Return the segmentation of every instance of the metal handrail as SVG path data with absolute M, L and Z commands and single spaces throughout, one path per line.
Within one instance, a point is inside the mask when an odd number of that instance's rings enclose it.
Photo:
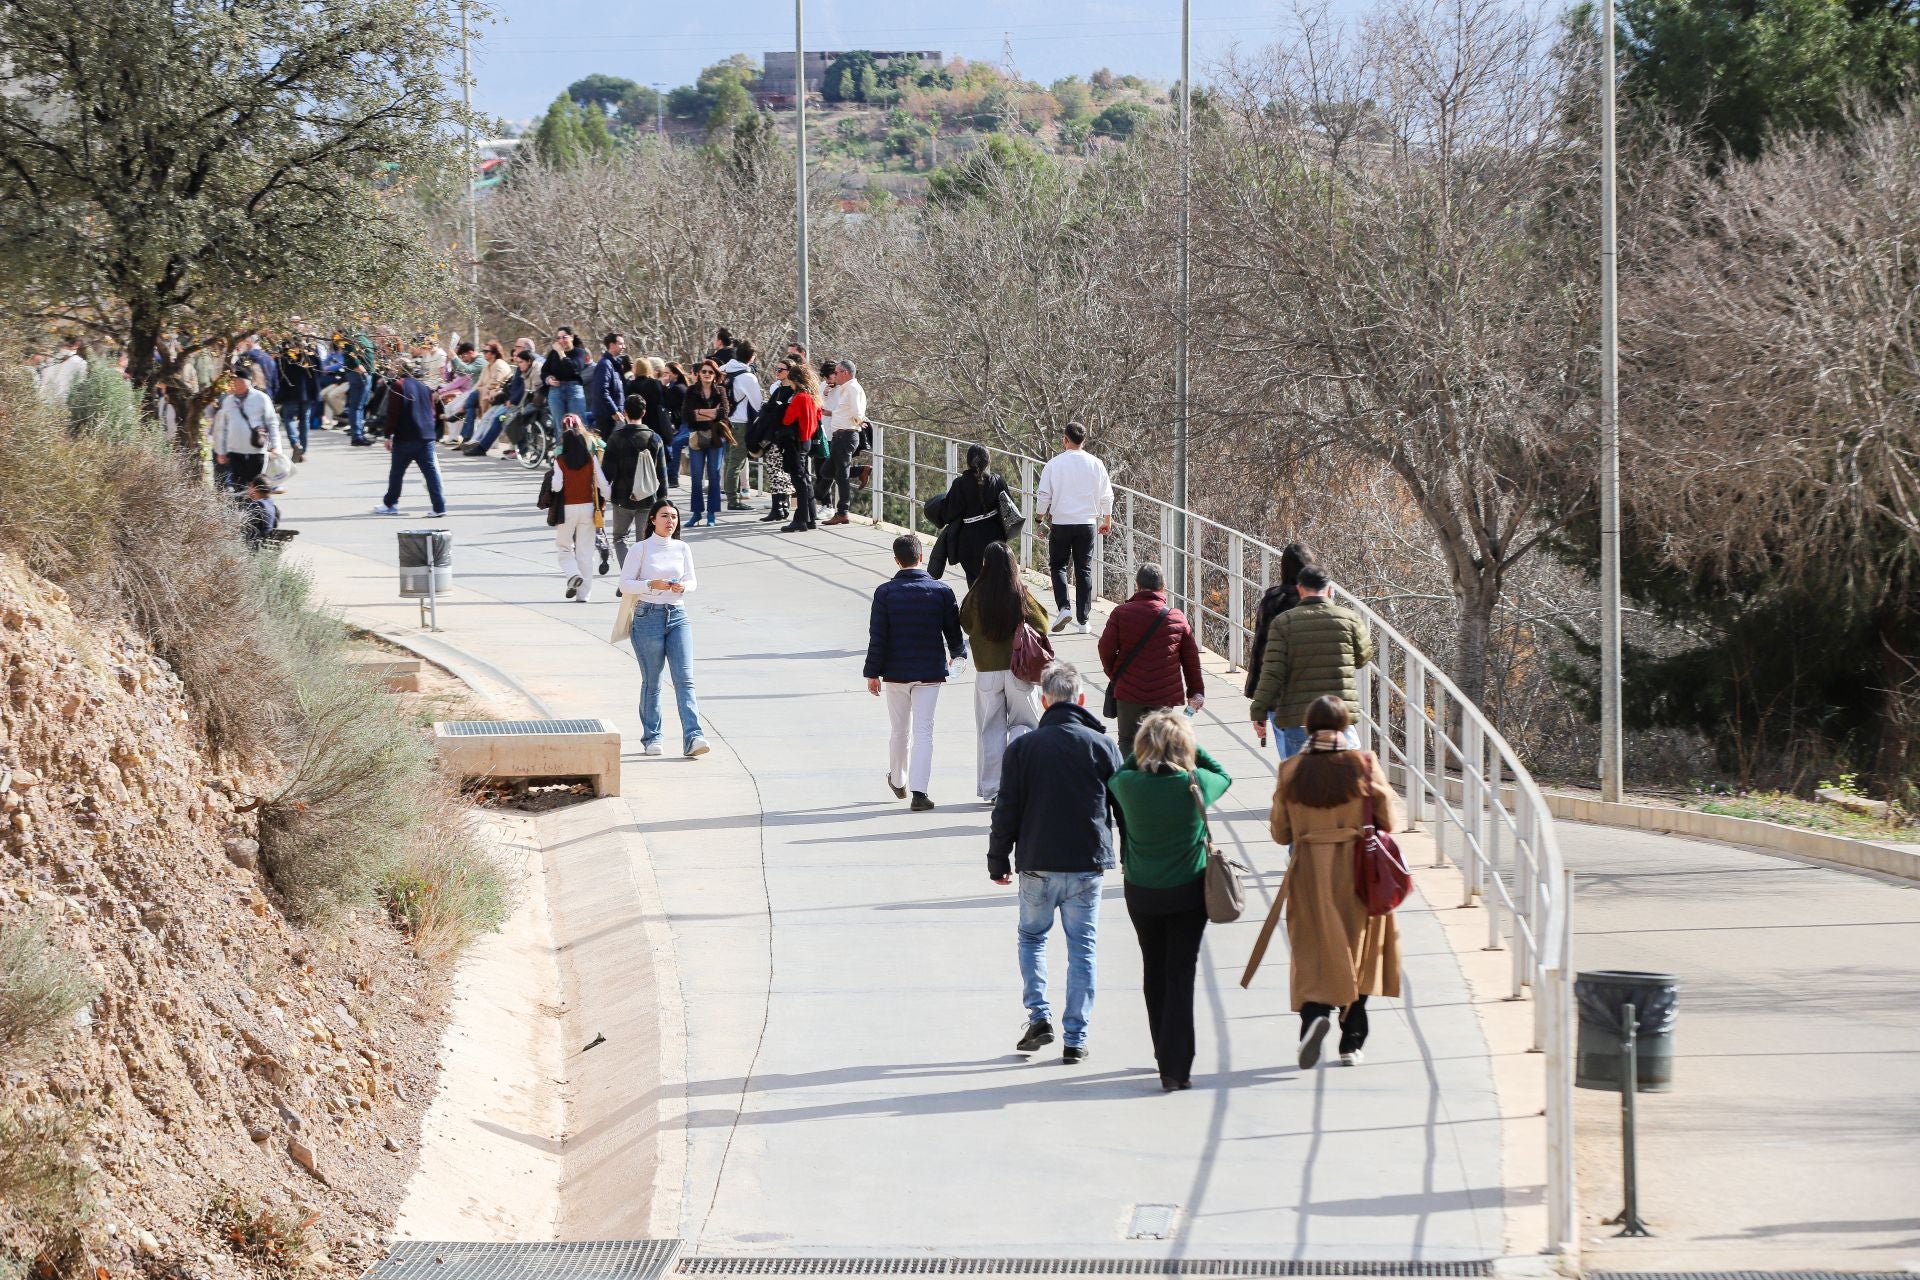
M 1572 883 L 1559 852 L 1553 817 L 1536 782 L 1501 733 L 1440 668 L 1352 591 L 1335 585 L 1335 595 L 1372 628 L 1376 657 L 1360 674 L 1359 728 L 1364 746 L 1378 751 L 1406 796 L 1409 821 L 1432 820 L 1437 866 L 1453 861 L 1463 875 L 1465 907 L 1478 903 L 1488 911 L 1487 949 L 1513 953 L 1511 999 L 1534 995 L 1534 1051 L 1543 1053 L 1547 1102 L 1548 1250 L 1568 1254 L 1579 1249 L 1573 1177 Z M 1125 600 L 1140 562 L 1183 565 L 1185 581 L 1172 585 L 1201 646 L 1225 654 L 1233 671 L 1245 668 L 1255 631 L 1249 618 L 1280 563 L 1281 549 L 1198 513 L 1185 511 L 1186 546 L 1175 548 L 1178 509 L 1151 494 L 1115 485 L 1114 527 L 1095 543 L 1095 583 L 1102 596 Z M 916 428 L 872 422 L 872 479 L 865 492 L 869 514 L 878 522 L 927 531 L 922 502 L 948 487 L 970 442 Z M 1014 549 L 1021 564 L 1037 571 L 1034 501 L 1041 459 L 987 446 L 1026 519 Z

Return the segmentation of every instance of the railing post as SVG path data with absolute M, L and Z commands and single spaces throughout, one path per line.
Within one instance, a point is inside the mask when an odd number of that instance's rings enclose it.
M 1125 527 L 1124 532 L 1125 566 L 1123 579 L 1116 593 L 1116 597 L 1123 600 L 1129 595 L 1129 588 L 1134 581 L 1138 566 L 1136 538 L 1134 494 L 1129 490 L 1124 496 Z
M 1033 528 L 1035 517 L 1034 509 L 1035 505 L 1034 494 L 1035 483 L 1031 460 L 1021 458 L 1020 463 L 1020 506 L 1024 519 L 1020 537 L 1019 558 L 1022 569 L 1031 569 L 1033 565 Z
M 1493 752 L 1488 762 L 1488 778 L 1484 846 L 1487 872 L 1483 900 L 1488 909 L 1488 950 L 1497 950 L 1503 947 L 1500 852 L 1502 840 L 1504 806 L 1500 796 L 1501 764 L 1498 752 Z
M 952 480 L 959 472 L 958 452 L 959 442 L 950 438 L 944 441 L 944 462 L 942 482 L 942 488 L 950 486 Z
M 1092 573 L 1094 584 L 1094 595 L 1096 599 L 1106 594 L 1106 538 L 1099 531 L 1098 517 L 1096 515 L 1092 562 Z
M 1426 792 L 1425 787 L 1427 724 L 1425 704 L 1425 668 L 1410 651 L 1404 655 L 1406 695 L 1407 796 L 1409 824 L 1417 824 L 1424 819 L 1426 811 Z
M 906 526 L 909 530 L 919 531 L 921 518 L 917 479 L 917 444 L 919 432 L 909 429 L 907 433 L 907 502 L 908 508 Z
M 1550 1038 L 1547 1047 L 1547 1095 L 1546 1100 L 1548 1155 L 1548 1251 L 1569 1254 L 1578 1252 L 1578 1210 L 1575 1178 L 1573 1097 L 1574 1025 L 1570 1004 L 1571 941 L 1573 926 L 1573 873 L 1564 871 L 1554 888 L 1559 896 L 1562 933 L 1556 941 L 1558 951 L 1536 992 L 1536 999 L 1551 1001 Z
M 1174 509 L 1168 504 L 1159 502 L 1160 524 L 1158 539 L 1159 550 L 1156 558 L 1164 572 L 1171 572 L 1172 558 L 1170 554 L 1174 544 L 1175 528 Z M 1167 583 L 1170 596 L 1176 596 L 1183 584 L 1170 578 Z
M 1448 705 L 1451 696 L 1442 684 L 1435 697 L 1435 710 L 1433 748 L 1430 764 L 1436 808 L 1434 819 L 1434 836 L 1436 848 L 1436 867 L 1447 865 L 1443 842 L 1447 827 L 1452 823 L 1452 815 L 1458 811 L 1453 809 L 1447 792 L 1448 768 L 1448 749 L 1444 740 Z
M 884 447 L 885 427 L 874 422 L 871 426 L 872 441 L 870 454 L 872 471 L 869 483 L 869 515 L 876 525 L 884 521 L 884 491 L 886 472 Z
M 1247 666 L 1247 651 L 1251 638 L 1245 625 L 1244 554 L 1244 541 L 1241 535 L 1235 534 L 1229 538 L 1227 555 L 1229 596 L 1228 607 L 1229 662 L 1231 670 L 1239 671 Z
M 1484 750 L 1479 719 L 1462 706 L 1462 812 L 1465 828 L 1464 850 L 1461 865 L 1463 876 L 1463 906 L 1473 906 L 1474 896 L 1481 890 L 1484 852 Z
M 1356 680 L 1359 705 L 1356 709 L 1355 727 L 1363 750 L 1371 751 L 1375 750 L 1372 716 L 1372 693 L 1374 681 L 1374 664 L 1369 664 L 1356 671 Z

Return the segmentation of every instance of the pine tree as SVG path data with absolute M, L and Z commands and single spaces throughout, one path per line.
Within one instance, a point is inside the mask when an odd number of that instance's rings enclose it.
M 541 159 L 555 168 L 568 168 L 578 164 L 587 153 L 588 144 L 578 105 L 563 92 L 553 101 L 535 132 L 534 147 Z

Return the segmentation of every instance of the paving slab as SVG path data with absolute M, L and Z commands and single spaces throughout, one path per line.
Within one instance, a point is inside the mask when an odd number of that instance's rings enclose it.
M 320 436 L 282 506 L 323 595 L 357 619 L 455 654 L 517 687 L 555 716 L 602 716 L 625 729 L 624 800 L 639 827 L 668 935 L 684 1053 L 650 1055 L 663 1079 L 634 1078 L 636 1097 L 656 1087 L 679 1094 L 680 1186 L 663 1203 L 693 1252 L 1421 1260 L 1482 1260 L 1507 1252 L 1508 1211 L 1541 1195 L 1503 1177 L 1503 1136 L 1534 1117 L 1503 1116 L 1475 1005 L 1433 910 L 1416 898 L 1403 912 L 1407 996 L 1379 1004 L 1366 1067 L 1296 1072 L 1283 951 L 1244 992 L 1237 977 L 1284 859 L 1264 834 L 1274 758 L 1253 744 L 1233 684 L 1217 680 L 1197 729 L 1234 778 L 1215 835 L 1255 868 L 1252 919 L 1207 932 L 1194 1090 L 1160 1093 L 1140 1007 L 1138 953 L 1115 885 L 1104 902 L 1091 1062 L 1069 1069 L 1052 1049 L 1026 1061 L 1011 1051 L 1022 1017 L 1014 952 L 1015 897 L 985 877 L 986 808 L 971 799 L 974 752 L 970 675 L 942 695 L 931 814 L 911 814 L 884 789 L 886 714 L 860 680 L 869 593 L 891 570 L 887 535 L 860 525 L 783 538 L 747 515 L 692 534 L 702 587 L 691 600 L 699 697 L 715 752 L 699 762 L 637 755 L 638 673 L 629 650 L 606 643 L 614 602 L 569 603 L 533 497 L 538 478 L 503 462 L 442 457 L 451 512 L 443 521 L 367 515 L 385 482 L 385 454 Z M 441 634 L 420 636 L 414 604 L 397 600 L 393 531 L 430 523 L 455 532 L 455 588 L 440 604 Z M 1178 1205 L 1172 1241 L 1125 1239 L 1136 1205 Z M 1097 670 L 1093 637 L 1066 636 L 1060 650 L 1085 670 Z M 422 511 L 416 478 L 402 502 Z M 564 839 L 548 855 L 567 865 Z

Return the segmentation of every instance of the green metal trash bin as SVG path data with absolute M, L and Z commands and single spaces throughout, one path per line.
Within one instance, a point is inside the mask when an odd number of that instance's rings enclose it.
M 1633 1004 L 1637 1047 L 1637 1087 L 1639 1092 L 1664 1092 L 1672 1089 L 1675 1020 L 1677 1016 L 1677 977 L 1671 974 L 1633 971 L 1591 971 L 1577 974 L 1575 990 L 1579 1016 L 1576 1083 L 1581 1088 L 1619 1092 L 1622 1080 L 1622 1045 L 1625 1037 L 1624 1006 Z

